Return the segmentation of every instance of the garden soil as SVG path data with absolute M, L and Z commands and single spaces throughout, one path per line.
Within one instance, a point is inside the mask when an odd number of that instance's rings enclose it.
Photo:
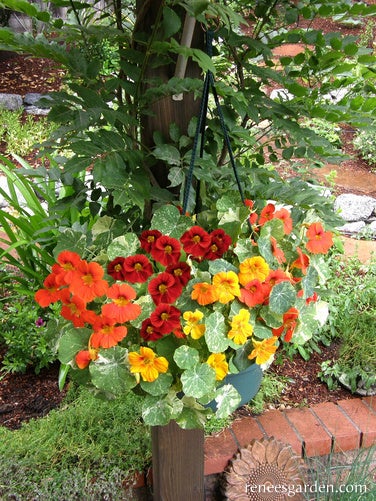
M 54 364 L 50 367 L 42 370 L 36 375 L 31 369 L 24 374 L 3 374 L 0 378 L 0 424 L 11 429 L 18 429 L 23 422 L 46 415 L 51 409 L 59 406 L 65 393 L 58 390 L 58 365 Z M 338 347 L 334 345 L 328 347 L 321 346 L 321 353 L 314 353 L 307 362 L 298 357 L 293 360 L 284 361 L 283 365 L 274 365 L 275 373 L 285 377 L 288 384 L 280 400 L 272 405 L 276 408 L 307 405 L 352 398 L 352 394 L 342 387 L 332 392 L 317 377 L 321 362 L 330 359 L 335 359 Z M 23 96 L 29 92 L 45 93 L 60 89 L 63 72 L 51 61 L 0 51 L 0 92 L 21 94 Z M 335 189 L 339 192 L 355 192 L 376 196 L 375 183 L 368 180 L 358 191 L 356 181 L 369 177 L 370 172 L 367 166 L 356 156 L 342 164 L 339 170 L 351 173 L 351 183 L 335 183 Z M 354 29 L 337 25 L 333 27 L 325 21 L 322 26 L 325 31 L 341 31 L 347 34 L 357 34 Z M 246 406 L 237 411 L 238 415 L 251 414 Z M 33 165 L 38 165 L 34 155 L 26 159 Z M 344 131 L 344 137 L 350 137 L 353 131 Z M 320 29 L 320 20 L 315 20 L 315 27 Z M 4 153 L 4 144 L 0 143 L 0 153 Z M 5 350 L 0 348 L 0 363 Z M 329 172 L 334 168 L 329 166 Z

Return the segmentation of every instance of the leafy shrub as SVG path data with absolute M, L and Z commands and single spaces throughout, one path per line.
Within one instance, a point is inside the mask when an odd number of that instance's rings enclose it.
M 376 171 L 376 129 L 374 126 L 367 129 L 362 129 L 358 131 L 354 138 L 353 142 L 354 146 L 359 153 L 362 159 L 368 163 L 371 168 L 371 170 Z
M 17 300 L 17 302 L 12 302 L 3 305 L 0 315 L 1 332 L 0 333 L 0 343 L 5 345 L 6 352 L 1 363 L 2 369 L 7 372 L 25 372 L 27 368 L 33 367 L 35 372 L 39 374 L 40 369 L 46 366 L 54 360 L 55 356 L 53 352 L 49 346 L 46 325 L 46 311 L 42 311 L 34 302 L 33 298 L 26 297 Z

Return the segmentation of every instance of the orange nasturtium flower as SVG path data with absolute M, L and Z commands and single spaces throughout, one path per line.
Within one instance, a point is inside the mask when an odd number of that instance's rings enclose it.
M 273 335 L 276 336 L 281 336 L 284 332 L 284 341 L 288 343 L 291 339 L 298 322 L 299 311 L 296 308 L 292 307 L 283 315 L 283 324 L 281 327 L 272 329 Z
M 307 250 L 313 254 L 326 254 L 330 248 L 333 244 L 332 234 L 328 231 L 324 231 L 324 229 L 321 223 L 317 222 L 311 224 L 308 228 L 306 234 L 308 241 L 306 245 Z
M 112 318 L 119 323 L 123 323 L 129 321 L 134 320 L 141 314 L 141 307 L 137 304 L 132 303 L 131 301 L 136 298 L 136 292 L 129 284 L 114 284 L 107 290 L 107 296 L 113 301 L 102 306 L 102 314 L 106 317 Z
M 226 272 L 220 272 L 214 275 L 212 280 L 213 286 L 215 289 L 220 303 L 225 304 L 231 301 L 236 297 L 239 297 L 240 295 L 239 279 L 236 273 L 232 271 Z
M 108 288 L 108 282 L 103 279 L 104 274 L 104 270 L 98 263 L 94 262 L 81 261 L 74 273 L 72 273 L 69 289 L 73 294 L 80 297 L 83 301 L 88 302 L 92 301 L 92 300 L 105 294 Z
M 128 355 L 130 366 L 130 371 L 136 374 L 140 374 L 143 380 L 148 382 L 152 382 L 156 380 L 160 373 L 166 373 L 168 369 L 168 360 L 164 357 L 157 357 L 154 351 L 150 348 L 140 346 L 140 352 L 130 352 Z
M 204 335 L 205 331 L 205 325 L 199 323 L 202 319 L 204 315 L 198 310 L 193 311 L 195 312 L 189 311 L 184 312 L 183 317 L 186 323 L 183 329 L 184 334 L 189 335 L 194 339 L 200 339 Z
M 248 359 L 252 360 L 252 359 L 256 358 L 255 362 L 259 365 L 266 363 L 270 358 L 276 351 L 278 347 L 277 343 L 277 339 L 274 335 L 273 337 L 259 341 L 252 339 L 252 341 L 254 348 L 252 352 L 248 355 Z
M 207 364 L 215 370 L 216 376 L 216 380 L 219 381 L 223 380 L 228 373 L 228 363 L 227 363 L 225 355 L 221 353 L 212 353 L 208 358 L 206 362 Z
M 265 259 L 260 256 L 253 256 L 255 257 L 248 258 L 239 265 L 239 279 L 240 283 L 244 286 L 252 280 L 257 279 L 262 283 L 266 279 L 270 271 L 269 266 L 265 260 Z
M 91 361 L 97 360 L 98 356 L 98 350 L 94 349 L 89 346 L 89 350 L 82 350 L 75 355 L 75 360 L 77 365 L 79 369 L 83 369 L 87 367 Z
M 127 334 L 127 328 L 124 326 L 116 326 L 116 319 L 100 316 L 98 316 L 93 326 L 94 331 L 90 338 L 91 346 L 95 348 L 108 348 L 116 346 Z
M 245 309 L 241 309 L 238 314 L 234 316 L 231 322 L 231 330 L 228 332 L 227 337 L 233 340 L 235 344 L 242 345 L 246 343 L 247 338 L 251 336 L 253 332 L 253 326 L 249 323 L 250 317 L 250 312 Z
M 217 301 L 218 297 L 216 289 L 212 284 L 204 282 L 200 282 L 202 283 L 197 283 L 193 285 L 193 289 L 191 294 L 191 298 L 197 301 L 197 303 L 203 306 L 206 305 L 211 304 Z

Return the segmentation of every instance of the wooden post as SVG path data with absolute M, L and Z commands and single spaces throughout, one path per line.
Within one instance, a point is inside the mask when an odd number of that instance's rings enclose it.
M 204 430 L 183 430 L 172 420 L 168 425 L 152 427 L 152 436 L 153 496 L 153 501 L 204 501 Z

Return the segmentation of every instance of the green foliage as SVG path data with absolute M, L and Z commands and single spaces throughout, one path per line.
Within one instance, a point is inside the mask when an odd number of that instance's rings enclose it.
M 0 110 L 0 141 L 6 142 L 6 153 L 22 156 L 26 156 L 34 150 L 37 144 L 47 140 L 55 126 L 45 118 L 36 118 L 30 115 L 23 116 L 22 110 L 16 111 Z
M 308 485 L 317 487 L 310 490 L 310 500 L 315 501 L 341 501 L 345 498 L 348 501 L 372 501 L 376 495 L 376 489 L 374 478 L 376 472 L 375 463 L 376 447 L 371 447 L 341 454 L 332 453 L 328 456 L 324 457 L 318 457 L 307 459 L 309 472 Z
M 109 499 L 113 500 L 132 499 L 131 495 L 124 492 L 124 482 L 131 480 L 134 472 L 143 471 L 149 465 L 151 456 L 149 431 L 140 420 L 140 402 L 137 396 L 133 395 L 114 401 L 104 401 L 100 400 L 83 388 L 79 390 L 73 387 L 69 391 L 65 403 L 60 409 L 51 411 L 45 418 L 31 421 L 15 432 L 0 427 L 0 498 L 5 499 L 12 495 L 20 499 Z
M 56 358 L 49 345 L 46 323 L 51 315 L 37 307 L 33 298 L 25 297 L 14 302 L 6 298 L 2 307 L 0 315 L 1 332 L 0 333 L 0 345 L 5 345 L 6 351 L 1 363 L 1 371 L 10 372 L 23 372 L 32 367 L 36 373 L 39 373 L 40 369 L 46 366 Z
M 360 157 L 367 162 L 371 169 L 371 171 L 376 171 L 376 129 L 374 125 L 366 129 L 361 129 L 355 134 L 353 142 L 354 146 L 359 153 Z
M 332 123 L 324 119 L 316 118 L 312 118 L 314 119 L 304 121 L 302 125 L 312 130 L 319 136 L 323 137 L 333 145 L 337 147 L 341 147 L 341 130 L 338 124 Z
M 274 404 L 279 402 L 282 393 L 287 383 L 285 379 L 270 372 L 265 371 L 264 374 L 259 392 L 255 396 L 248 405 L 254 413 L 259 414 L 263 412 L 268 404 Z
M 376 367 L 374 353 L 376 348 L 374 334 L 376 326 L 376 296 L 375 289 L 376 263 L 373 259 L 369 265 L 363 265 L 356 257 L 344 262 L 338 259 L 333 259 L 331 268 L 332 274 L 329 280 L 331 293 L 328 298 L 331 313 L 327 323 L 322 332 L 332 338 L 336 338 L 340 344 L 339 354 L 335 363 L 325 362 L 322 367 L 322 372 L 321 376 L 325 381 L 327 377 L 330 385 L 334 385 L 334 378 L 344 377 L 344 382 L 350 386 L 354 392 L 359 384 L 366 389 L 375 384 Z

